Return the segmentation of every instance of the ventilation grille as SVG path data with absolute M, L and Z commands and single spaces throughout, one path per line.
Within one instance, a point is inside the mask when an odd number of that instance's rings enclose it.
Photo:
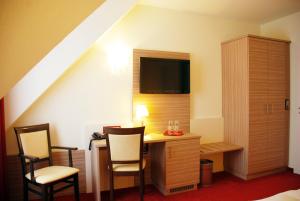
M 192 185 L 180 186 L 181 187 L 172 188 L 170 189 L 170 193 L 173 193 L 183 191 L 189 190 L 194 188 L 194 187 L 193 183 Z

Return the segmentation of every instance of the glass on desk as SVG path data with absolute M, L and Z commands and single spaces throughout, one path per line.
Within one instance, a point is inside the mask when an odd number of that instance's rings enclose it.
M 179 131 L 179 122 L 180 121 L 176 120 L 174 122 L 174 131 Z
M 174 121 L 170 120 L 168 122 L 168 126 L 167 130 L 169 131 L 173 131 L 174 129 Z

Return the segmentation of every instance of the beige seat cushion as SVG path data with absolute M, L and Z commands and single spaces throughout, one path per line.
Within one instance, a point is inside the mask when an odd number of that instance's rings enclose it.
M 123 172 L 127 171 L 125 172 L 132 171 L 139 171 L 139 163 L 134 163 L 130 164 L 113 164 L 113 171 L 118 172 Z M 143 160 L 143 169 L 144 169 L 146 165 L 146 161 L 144 158 Z
M 43 168 L 34 171 L 34 175 L 36 179 L 36 182 L 41 184 L 45 184 L 53 182 L 67 177 L 79 172 L 79 169 L 71 167 L 63 166 L 51 166 Z M 30 174 L 31 173 L 27 173 L 26 176 L 26 178 L 31 179 Z

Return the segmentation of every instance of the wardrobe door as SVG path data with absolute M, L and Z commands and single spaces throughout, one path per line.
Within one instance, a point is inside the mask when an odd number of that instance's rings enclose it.
M 267 151 L 268 135 L 268 110 L 271 108 L 268 108 L 268 87 L 269 89 L 268 80 L 268 41 L 263 39 L 249 38 L 249 142 L 248 175 L 259 172 L 269 169 L 268 156 L 266 155 Z
M 270 107 L 268 122 L 269 137 L 268 144 L 268 160 L 272 167 L 270 168 L 278 168 L 287 166 L 288 156 L 289 122 L 289 112 L 288 108 L 285 108 L 285 100 L 289 98 L 289 43 L 274 41 L 269 41 L 269 77 L 268 82 L 269 86 L 268 99 Z

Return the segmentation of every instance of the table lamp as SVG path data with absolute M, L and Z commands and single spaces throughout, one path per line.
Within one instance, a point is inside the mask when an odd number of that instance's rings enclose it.
M 141 126 L 145 126 L 144 122 L 144 118 L 150 115 L 149 114 L 147 107 L 144 105 L 137 105 L 136 108 L 136 119 L 140 121 L 141 121 Z

